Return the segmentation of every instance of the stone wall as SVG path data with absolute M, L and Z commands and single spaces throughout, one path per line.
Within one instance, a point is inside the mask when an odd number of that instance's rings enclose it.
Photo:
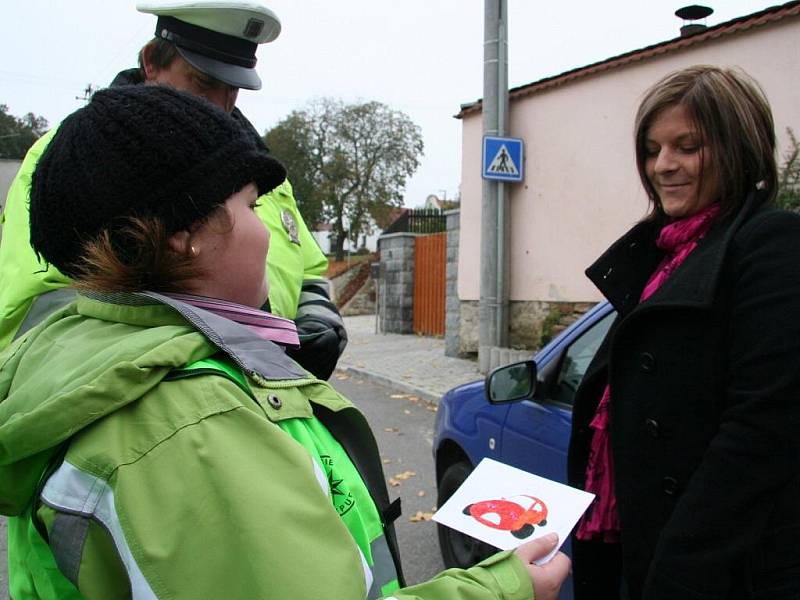
M 511 301 L 509 309 L 509 344 L 512 349 L 539 350 L 544 334 L 544 344 L 556 336 L 584 313 L 592 307 L 594 303 L 555 302 L 539 301 Z M 459 301 L 459 338 L 458 355 L 477 353 L 479 344 L 479 300 Z
M 375 314 L 376 290 L 376 281 L 370 277 L 350 301 L 343 306 L 340 311 L 343 316 L 351 316 Z
M 331 279 L 331 299 L 338 305 L 338 301 L 344 290 L 353 278 L 354 279 L 358 274 L 358 265 L 353 266 L 355 267 L 350 268 L 339 275 Z
M 463 356 L 469 354 L 477 354 L 479 343 L 479 301 L 475 300 L 473 301 L 459 301 L 459 313 L 460 317 L 459 328 L 459 354 Z
M 445 356 L 462 356 L 460 331 L 461 313 L 457 287 L 458 279 L 458 252 L 460 229 L 460 210 L 445 211 L 447 227 L 446 301 L 445 306 Z
M 381 286 L 379 296 L 380 330 L 385 333 L 411 333 L 413 329 L 414 260 L 416 233 L 393 233 L 379 237 Z

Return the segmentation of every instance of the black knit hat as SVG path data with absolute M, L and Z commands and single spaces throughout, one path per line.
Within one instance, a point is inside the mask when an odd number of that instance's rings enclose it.
M 109 230 L 112 244 L 125 255 L 127 248 L 118 230 L 127 217 L 160 217 L 170 234 L 186 229 L 209 214 L 248 183 L 255 182 L 261 195 L 283 182 L 286 172 L 282 165 L 255 142 L 236 120 L 204 99 L 168 87 L 139 85 L 113 88 L 96 92 L 88 105 L 66 118 L 47 147 L 33 175 L 30 208 L 31 245 L 38 254 L 67 275 L 74 276 L 84 243 L 96 238 L 104 228 Z

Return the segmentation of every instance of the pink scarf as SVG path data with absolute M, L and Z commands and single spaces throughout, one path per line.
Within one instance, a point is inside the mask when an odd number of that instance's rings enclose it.
M 614 488 L 614 468 L 611 450 L 609 431 L 610 417 L 609 412 L 610 388 L 607 383 L 590 426 L 594 430 L 586 472 L 586 491 L 594 493 L 596 497 L 579 524 L 575 537 L 581 540 L 601 540 L 608 543 L 618 542 L 620 527 Z M 657 247 L 665 251 L 665 255 L 646 284 L 640 298 L 640 302 L 646 301 L 670 277 L 696 247 L 700 239 L 707 233 L 720 209 L 716 203 L 693 215 L 673 222 L 663 227 L 656 242 Z
M 165 295 L 188 304 L 208 311 L 243 325 L 264 339 L 272 341 L 282 346 L 300 347 L 300 343 L 295 323 L 291 320 L 276 316 L 264 311 L 235 303 L 213 298 L 188 294 L 170 293 Z

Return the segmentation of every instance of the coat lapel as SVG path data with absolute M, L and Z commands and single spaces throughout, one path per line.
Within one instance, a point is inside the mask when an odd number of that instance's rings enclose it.
M 733 220 L 723 220 L 711 229 L 675 273 L 644 304 L 649 307 L 680 306 L 708 307 L 713 303 L 723 268 L 724 260 L 734 235 L 748 215 L 760 204 L 754 191 L 747 199 L 744 205 Z M 653 223 L 638 224 L 616 242 L 585 272 L 621 315 L 626 315 L 637 307 L 643 288 L 664 254 L 654 244 L 659 230 Z

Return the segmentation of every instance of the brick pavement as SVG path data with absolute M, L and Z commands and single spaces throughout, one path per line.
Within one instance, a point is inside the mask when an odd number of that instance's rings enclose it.
M 482 379 L 476 361 L 444 356 L 444 340 L 425 336 L 375 333 L 375 315 L 344 317 L 349 339 L 348 345 L 337 366 L 342 370 L 357 374 L 367 379 L 388 385 L 405 392 L 415 394 L 428 401 L 437 402 L 446 391 L 458 385 Z

